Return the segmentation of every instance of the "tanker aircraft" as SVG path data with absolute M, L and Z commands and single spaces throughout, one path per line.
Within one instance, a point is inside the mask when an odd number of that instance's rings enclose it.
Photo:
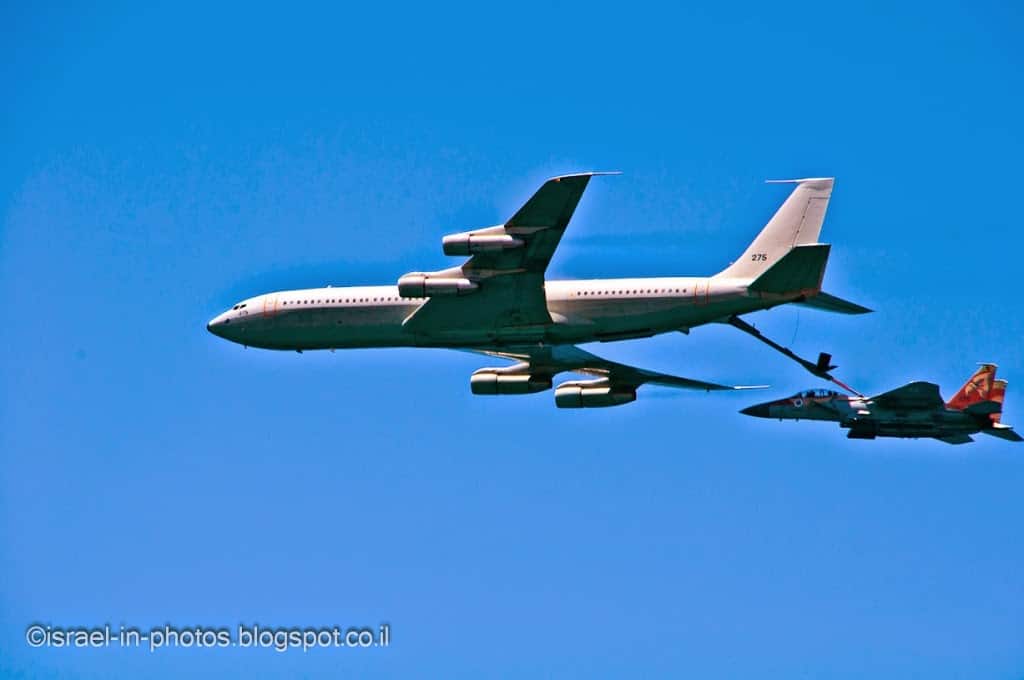
M 996 364 L 982 364 L 979 368 L 948 403 L 942 400 L 938 385 L 928 382 L 913 382 L 874 397 L 848 396 L 829 390 L 807 390 L 787 398 L 756 405 L 742 410 L 743 414 L 759 417 L 798 420 L 802 419 L 838 422 L 841 428 L 846 428 L 850 439 L 873 439 L 877 437 L 932 438 L 951 444 L 964 444 L 974 441 L 970 435 L 978 432 L 1011 441 L 1022 441 L 1022 437 L 1009 426 L 1000 422 L 1007 382 L 996 378 Z
M 701 390 L 730 390 L 736 387 L 644 370 L 605 360 L 574 346 L 578 343 L 618 341 L 675 332 L 792 302 L 831 312 L 859 314 L 870 310 L 820 291 L 830 246 L 817 242 L 833 187 L 833 178 L 781 180 L 796 185 L 791 194 L 736 262 L 712 276 L 573 280 L 545 280 L 546 269 L 591 177 L 602 173 L 589 172 L 549 178 L 506 223 L 445 236 L 441 247 L 447 256 L 469 256 L 461 265 L 435 271 L 405 273 L 393 285 L 320 288 L 271 292 L 243 300 L 207 323 L 210 333 L 244 346 L 301 352 L 305 350 L 382 347 L 428 347 L 466 350 L 516 362 L 506 366 L 479 369 L 469 381 L 474 394 L 526 394 L 551 389 L 555 375 L 566 371 L 588 375 L 593 379 L 564 382 L 555 389 L 556 406 L 567 408 L 612 406 L 635 401 L 637 388 L 646 383 Z

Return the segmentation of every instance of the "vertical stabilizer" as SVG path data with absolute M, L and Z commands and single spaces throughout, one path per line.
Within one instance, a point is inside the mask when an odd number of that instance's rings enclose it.
M 1001 410 L 1004 402 L 1007 383 L 1007 380 L 997 379 L 993 381 L 989 399 L 990 400 L 1000 405 L 1000 411 L 989 415 L 993 423 L 999 423 L 1001 419 Z
M 796 183 L 796 187 L 787 199 L 738 260 L 721 272 L 717 276 L 753 280 L 762 274 L 783 257 L 795 246 L 817 244 L 834 182 L 834 178 L 810 178 L 794 180 L 775 180 L 771 182 Z
M 947 402 L 947 406 L 952 409 L 961 410 L 978 402 L 991 400 L 991 394 L 997 368 L 995 364 L 983 363 L 953 397 Z

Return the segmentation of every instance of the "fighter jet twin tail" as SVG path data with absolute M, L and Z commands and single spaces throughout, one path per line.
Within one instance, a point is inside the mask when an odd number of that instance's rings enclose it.
M 788 355 L 816 375 L 843 385 L 831 375 L 828 354 L 814 364 L 767 339 L 739 316 L 789 303 L 849 315 L 871 311 L 820 290 L 831 246 L 818 241 L 833 186 L 833 178 L 785 180 L 796 187 L 738 260 L 712 276 L 574 280 L 545 280 L 546 269 L 591 178 L 602 173 L 589 172 L 549 178 L 523 206 L 503 224 L 445 236 L 441 246 L 446 255 L 468 257 L 462 264 L 437 271 L 405 273 L 394 285 L 320 288 L 272 292 L 243 300 L 207 323 L 210 333 L 245 346 L 282 350 L 388 347 L 427 347 L 465 350 L 513 362 L 509 365 L 478 369 L 469 380 L 474 395 L 530 394 L 552 388 L 555 376 L 566 371 L 590 377 L 562 382 L 554 388 L 555 405 L 561 408 L 607 407 L 633 402 L 643 384 L 710 391 L 747 389 L 647 370 L 603 359 L 576 346 L 581 343 L 626 340 L 691 329 L 711 322 L 727 322 Z M 913 383 L 870 399 L 818 390 L 743 410 L 749 415 L 838 421 L 855 439 L 882 436 L 933 437 L 952 443 L 970 442 L 969 433 L 980 432 L 1019 441 L 1013 430 L 999 421 L 1006 381 L 995 380 L 995 366 L 987 365 L 946 405 L 933 383 Z

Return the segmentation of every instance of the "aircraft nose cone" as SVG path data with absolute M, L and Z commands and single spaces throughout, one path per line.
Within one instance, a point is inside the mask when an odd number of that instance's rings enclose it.
M 768 404 L 757 404 L 759 405 L 754 405 L 741 410 L 740 413 L 746 415 L 757 417 L 769 417 L 769 408 Z
M 209 321 L 206 325 L 206 329 L 211 333 L 219 337 L 222 337 L 222 329 L 224 322 L 220 315 Z

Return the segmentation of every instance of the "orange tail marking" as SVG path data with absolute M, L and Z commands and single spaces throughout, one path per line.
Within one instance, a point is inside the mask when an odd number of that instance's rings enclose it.
M 992 364 L 982 364 L 979 368 L 971 377 L 949 401 L 946 406 L 953 409 L 962 409 L 972 404 L 991 399 L 990 395 L 995 379 L 996 366 Z
M 1004 401 L 1007 382 L 1006 380 L 996 379 L 993 383 L 989 396 L 989 400 L 999 403 L 1001 407 Z M 998 423 L 1001 417 L 1001 413 L 996 413 L 989 415 L 993 423 Z

